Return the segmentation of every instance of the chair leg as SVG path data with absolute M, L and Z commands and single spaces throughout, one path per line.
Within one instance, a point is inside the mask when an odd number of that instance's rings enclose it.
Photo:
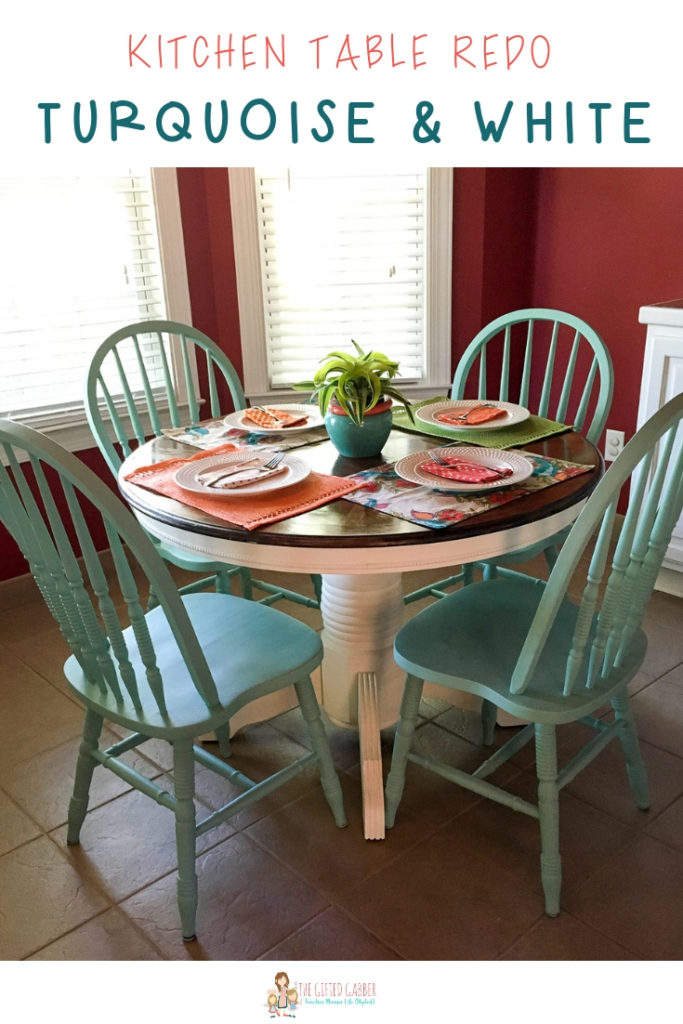
M 622 720 L 624 724 L 619 733 L 619 737 L 626 760 L 628 777 L 636 806 L 642 810 L 648 810 L 650 806 L 650 799 L 648 779 L 640 748 L 633 714 L 626 690 L 613 700 L 612 705 L 616 718 Z
M 557 764 L 556 735 L 554 726 L 536 723 L 535 731 L 539 821 L 541 838 L 541 877 L 545 900 L 545 911 L 548 916 L 558 916 L 560 909 L 560 896 L 562 875 L 559 848 L 559 791 L 557 783 Z
M 240 567 L 239 574 L 241 593 L 242 597 L 248 600 L 253 600 L 254 596 L 253 592 L 251 571 L 245 567 Z
M 552 545 L 544 549 L 544 555 L 549 572 L 553 569 L 559 555 L 559 547 L 555 545 Z
M 385 788 L 385 827 L 393 827 L 397 808 L 401 800 L 405 783 L 406 762 L 416 728 L 417 718 L 423 687 L 423 680 L 409 674 L 406 679 L 401 705 L 400 718 L 395 735 L 390 769 Z
M 311 680 L 308 678 L 295 684 L 295 689 L 314 753 L 317 757 L 322 788 L 333 815 L 337 827 L 345 827 L 347 823 L 344 807 L 341 786 L 334 765 L 327 737 L 321 718 L 320 711 Z
M 103 717 L 88 709 L 85 713 L 82 736 L 76 768 L 74 786 L 68 812 L 67 845 L 75 845 L 79 843 L 80 832 L 87 810 L 89 798 L 89 790 L 94 769 L 98 762 L 92 756 L 92 751 L 97 749 L 103 722 Z
M 194 800 L 194 767 L 193 745 L 191 740 L 174 741 L 174 785 L 176 802 L 175 813 L 176 843 L 178 864 L 177 879 L 178 904 L 183 941 L 191 941 L 196 938 L 195 924 L 198 894 L 196 871 L 196 824 Z
M 322 576 L 319 574 L 311 574 L 311 579 L 314 589 L 315 596 L 319 605 L 321 600 L 322 594 Z
M 231 756 L 230 729 L 230 724 L 229 722 L 215 730 L 216 738 L 218 742 L 220 755 L 224 758 L 228 758 Z
M 482 741 L 484 746 L 490 746 L 493 744 L 495 727 L 497 718 L 497 706 L 488 700 L 483 700 L 481 710 L 482 734 Z
M 485 563 L 483 567 L 483 579 L 486 581 L 495 580 L 498 575 L 497 566 L 493 563 Z

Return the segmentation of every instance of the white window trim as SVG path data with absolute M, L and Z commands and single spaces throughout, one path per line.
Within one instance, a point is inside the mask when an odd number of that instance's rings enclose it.
M 256 199 L 253 168 L 229 168 L 231 205 L 245 394 L 254 402 L 261 403 L 286 396 L 296 400 L 300 393 L 287 389 L 272 390 L 269 385 L 266 348 Z M 434 168 L 429 170 L 427 225 L 427 257 L 429 268 L 426 302 L 426 378 L 418 383 L 401 385 L 401 390 L 415 400 L 449 392 L 451 383 L 452 211 L 452 168 Z
M 151 173 L 168 319 L 191 324 L 191 311 L 185 252 L 176 172 L 175 168 L 154 168 Z M 81 403 L 70 407 L 22 415 L 22 422 L 50 436 L 70 451 L 86 450 L 96 446 Z

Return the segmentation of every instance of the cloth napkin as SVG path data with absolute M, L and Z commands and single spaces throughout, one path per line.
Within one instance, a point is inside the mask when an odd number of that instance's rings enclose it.
M 295 485 L 260 495 L 225 497 L 204 496 L 184 491 L 174 480 L 175 472 L 186 463 L 237 450 L 234 444 L 224 444 L 208 453 L 202 451 L 188 459 L 176 458 L 138 468 L 125 476 L 126 480 L 139 486 L 174 499 L 183 504 L 250 531 L 262 526 L 297 515 L 341 498 L 363 486 L 364 481 L 313 473 Z
M 262 481 L 285 472 L 288 468 L 283 464 L 271 469 L 264 468 L 270 453 L 265 452 L 262 457 L 255 456 L 253 460 L 249 460 L 241 463 L 237 462 L 230 466 L 224 466 L 206 474 L 202 477 L 200 482 L 210 485 L 216 490 L 225 490 L 239 488 L 258 481 Z
M 454 455 L 449 456 L 443 455 L 444 460 L 449 464 L 444 465 L 435 461 L 427 461 L 420 464 L 420 469 L 438 477 L 469 483 L 486 483 L 503 479 L 512 474 L 512 469 L 508 467 L 495 468 L 485 466 L 469 460 L 460 459 Z
M 476 425 L 500 418 L 505 418 L 508 414 L 506 410 L 498 407 L 483 405 L 473 406 L 467 411 L 463 409 L 461 413 L 455 411 L 444 411 L 437 414 L 435 418 L 440 421 L 462 427 L 469 425 Z
M 246 425 L 252 424 L 269 429 L 282 429 L 299 424 L 303 425 L 309 417 L 302 413 L 293 414 L 289 411 L 268 407 L 262 409 L 248 408 L 243 411 L 242 422 Z

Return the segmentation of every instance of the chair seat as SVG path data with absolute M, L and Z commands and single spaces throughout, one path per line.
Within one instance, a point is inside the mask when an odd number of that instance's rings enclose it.
M 641 629 L 635 634 L 617 680 L 601 680 L 590 690 L 583 689 L 579 680 L 574 695 L 561 696 L 564 682 L 565 660 L 554 652 L 567 650 L 575 629 L 578 608 L 567 599 L 563 602 L 529 686 L 522 695 L 509 694 L 511 676 L 544 590 L 543 581 L 520 577 L 516 579 L 499 579 L 463 588 L 428 607 L 403 627 L 396 638 L 395 655 L 398 664 L 408 672 L 438 684 L 478 695 L 520 719 L 559 724 L 571 721 L 600 707 L 637 672 L 644 659 L 647 641 Z
M 224 723 L 243 706 L 256 698 L 275 691 L 310 674 L 322 661 L 322 645 L 317 634 L 304 624 L 273 609 L 229 595 L 199 592 L 182 598 L 217 687 L 221 706 L 212 714 L 200 698 L 162 609 L 156 608 L 145 616 L 156 656 L 156 663 L 163 678 L 167 715 L 161 714 L 146 680 L 146 674 L 130 627 L 124 631 L 139 686 L 142 709 L 138 712 L 123 687 L 124 699 L 118 704 L 109 690 L 104 695 L 96 684 L 88 681 L 78 660 L 73 656 L 67 660 L 64 670 L 67 681 L 79 699 L 111 720 L 151 736 L 176 732 L 178 736 L 195 736 Z

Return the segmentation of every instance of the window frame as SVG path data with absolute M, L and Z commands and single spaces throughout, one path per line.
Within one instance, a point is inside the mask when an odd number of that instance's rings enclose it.
M 254 168 L 229 168 L 230 201 L 231 209 L 245 394 L 254 402 L 260 404 L 285 397 L 297 400 L 301 393 L 288 388 L 272 389 L 269 384 L 256 195 L 254 184 Z M 429 168 L 427 172 L 426 244 L 427 278 L 425 301 L 426 340 L 426 374 L 420 382 L 401 384 L 401 390 L 415 401 L 449 391 L 451 384 L 451 318 L 452 284 L 453 173 L 451 168 Z
M 191 323 L 191 311 L 185 251 L 176 170 L 172 168 L 152 168 L 150 172 L 159 241 L 162 277 L 166 303 L 167 319 L 185 323 Z M 46 407 L 21 414 L 21 422 L 50 436 L 69 451 L 82 451 L 96 446 L 85 415 L 83 402 L 78 402 L 66 407 Z M 84 381 L 87 367 L 83 367 Z

